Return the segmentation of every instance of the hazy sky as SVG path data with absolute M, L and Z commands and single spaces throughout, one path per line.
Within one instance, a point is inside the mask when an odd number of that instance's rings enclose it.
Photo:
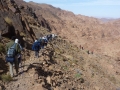
M 111 18 L 120 18 L 120 0 L 23 0 L 27 2 L 30 1 L 31 1 L 39 3 L 44 3 L 52 5 L 52 6 L 62 8 L 60 9 L 71 11 L 75 14 L 79 14 L 87 16 L 99 17 L 102 18 L 100 17 Z

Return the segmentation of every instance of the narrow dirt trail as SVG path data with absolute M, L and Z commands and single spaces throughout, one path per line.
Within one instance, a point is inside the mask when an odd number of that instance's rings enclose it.
M 114 61 L 114 59 L 109 57 L 97 54 L 89 54 L 85 51 L 87 50 L 78 50 L 77 48 L 73 47 L 70 48 L 70 44 L 66 44 L 65 46 L 58 42 L 57 41 L 57 45 L 55 44 L 50 45 L 50 44 L 41 51 L 40 52 L 40 57 L 38 58 L 34 58 L 34 52 L 32 51 L 29 52 L 29 56 L 25 55 L 25 64 L 23 61 L 23 66 L 25 66 L 21 68 L 21 70 L 23 73 L 18 76 L 13 78 L 13 81 L 12 81 L 7 84 L 5 84 L 5 90 L 108 90 L 106 89 L 112 90 L 116 90 L 116 88 L 119 88 L 119 67 L 118 63 Z M 117 75 L 116 73 L 117 71 Z

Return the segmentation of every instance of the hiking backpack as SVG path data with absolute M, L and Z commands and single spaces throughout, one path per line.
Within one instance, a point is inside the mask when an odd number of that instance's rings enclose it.
M 15 49 L 16 44 L 15 43 L 8 49 L 6 59 L 7 62 L 13 62 L 15 58 L 16 49 L 15 51 L 16 47 Z

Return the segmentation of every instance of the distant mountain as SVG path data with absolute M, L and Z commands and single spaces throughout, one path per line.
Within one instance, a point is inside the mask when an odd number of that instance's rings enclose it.
M 100 21 L 105 22 L 115 21 L 119 19 L 109 18 L 98 18 Z

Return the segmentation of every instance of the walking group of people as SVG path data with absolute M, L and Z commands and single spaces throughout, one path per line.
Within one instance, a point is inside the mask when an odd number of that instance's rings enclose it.
M 6 61 L 8 62 L 9 68 L 10 73 L 11 77 L 17 76 L 19 73 L 19 68 L 21 65 L 21 52 L 23 49 L 21 45 L 19 44 L 19 40 L 17 38 L 13 37 L 11 38 L 12 40 L 6 44 L 6 53 L 7 51 L 6 56 Z M 32 50 L 35 51 L 35 57 L 38 58 L 39 58 L 39 52 L 42 48 L 43 50 L 45 45 L 46 47 L 48 42 L 49 41 L 56 37 L 58 35 L 52 34 L 50 34 L 43 37 L 38 38 L 40 39 L 36 39 L 32 46 Z M 15 66 L 16 76 L 13 72 L 13 68 L 15 68 L 12 66 Z
M 35 51 L 35 57 L 39 58 L 37 57 L 39 57 L 39 52 L 42 48 L 43 50 L 45 45 L 46 47 L 48 42 L 49 41 L 56 37 L 58 35 L 52 34 L 48 34 L 48 35 L 41 37 L 38 39 L 36 39 L 32 46 L 32 50 Z

